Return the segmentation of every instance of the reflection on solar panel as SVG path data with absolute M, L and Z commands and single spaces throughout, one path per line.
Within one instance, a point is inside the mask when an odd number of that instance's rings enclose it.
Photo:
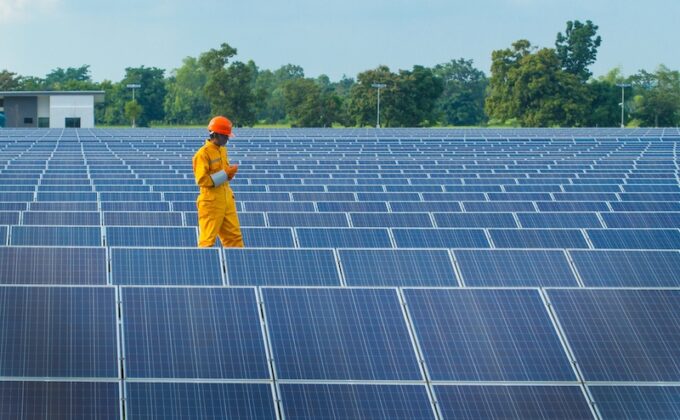
M 100 227 L 68 226 L 12 226 L 10 245 L 52 246 L 102 246 L 102 236 Z
M 468 286 L 521 286 L 577 286 L 576 280 L 572 272 L 566 257 L 562 251 L 538 250 L 455 250 L 454 254 L 459 266 L 464 283 Z
M 249 288 L 135 288 L 123 288 L 121 292 L 125 373 L 127 378 L 179 378 L 266 379 L 270 377 L 264 346 L 258 308 L 254 290 Z
M 605 418 L 618 419 L 624 418 L 645 419 L 665 419 L 680 418 L 680 386 L 676 385 L 672 386 L 598 386 L 590 385 L 589 389 L 601 415 Z
M 321 248 L 391 248 L 392 246 L 387 229 L 375 228 L 297 228 L 296 231 L 300 247 Z
M 71 284 L 92 285 L 107 285 L 106 260 L 106 253 L 104 248 L 70 248 L 12 247 L 0 247 L 0 284 L 54 284 L 67 285 Z
M 120 386 L 118 382 L 45 382 L 13 381 L 0 381 L 0 409 L 1 417 L 9 419 L 54 419 L 65 420 L 69 419 L 86 420 L 90 419 L 113 420 L 120 419 Z
M 266 310 L 266 316 L 277 377 L 283 379 L 329 380 L 333 379 L 370 380 L 422 380 L 421 374 L 396 292 L 388 289 L 348 289 L 320 288 L 302 289 L 264 288 L 262 292 Z
M 118 363 L 115 294 L 114 288 L 102 287 L 62 287 L 2 286 L 0 290 L 0 347 L 3 351 L 0 360 L 0 371 L 4 377 L 119 378 Z
M 111 248 L 111 276 L 113 284 L 122 285 L 223 285 L 222 272 L 218 249 L 196 249 L 168 248 L 164 249 L 142 248 Z
M 576 378 L 537 290 L 439 290 L 407 289 L 404 293 L 430 376 L 434 380 L 480 381 L 574 381 Z
M 560 290 L 549 290 L 548 295 L 586 381 L 625 381 L 680 382 L 680 366 L 677 362 L 680 358 L 680 326 L 677 315 L 680 311 L 680 290 L 631 290 L 564 289 Z
M 123 227 L 113 226 L 106 228 L 106 242 L 107 246 L 144 246 L 167 247 L 185 247 L 196 246 L 198 240 L 196 228 L 192 227 Z
M 224 253 L 227 271 L 228 285 L 277 285 L 340 286 L 340 281 L 338 269 L 332 250 L 317 249 L 313 250 L 301 249 L 249 249 L 225 248 Z
M 588 287 L 680 287 L 680 254 L 676 251 L 569 251 L 582 281 Z
M 594 418 L 580 386 L 547 386 L 537 385 L 533 386 L 517 385 L 512 386 L 458 385 L 436 385 L 434 389 L 444 418 L 473 420 L 486 418 L 543 419 L 581 419 Z
M 280 384 L 281 397 L 284 415 L 288 419 L 333 418 L 356 419 L 364 419 L 368 420 L 379 419 L 389 420 L 394 419 L 435 419 L 433 409 L 428 398 L 426 388 L 421 385 L 408 385 L 330 384 L 288 384 Z

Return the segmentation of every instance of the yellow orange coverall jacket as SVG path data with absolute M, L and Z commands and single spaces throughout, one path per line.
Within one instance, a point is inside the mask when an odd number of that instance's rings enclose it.
M 216 186 L 211 176 L 227 169 L 229 163 L 225 147 L 216 145 L 209 141 L 204 144 L 193 157 L 193 170 L 196 182 L 200 189 L 200 193 L 197 199 L 199 232 L 199 247 L 212 247 L 218 235 L 224 247 L 244 247 L 233 191 L 230 186 L 228 181 Z

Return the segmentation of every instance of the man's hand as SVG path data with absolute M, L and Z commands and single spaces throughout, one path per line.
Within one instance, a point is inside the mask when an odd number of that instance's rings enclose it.
M 227 174 L 228 180 L 232 180 L 236 174 L 238 170 L 238 164 L 233 164 L 235 165 L 229 165 L 226 170 L 225 168 L 225 173 Z

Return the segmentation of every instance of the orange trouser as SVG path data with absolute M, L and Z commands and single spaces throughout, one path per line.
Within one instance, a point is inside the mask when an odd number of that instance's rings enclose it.
M 212 247 L 215 243 L 216 238 L 218 235 L 224 247 L 244 247 L 239 221 L 234 200 L 227 200 L 226 203 L 218 200 L 214 201 L 205 201 L 200 199 L 197 201 L 198 213 L 199 235 L 199 247 Z

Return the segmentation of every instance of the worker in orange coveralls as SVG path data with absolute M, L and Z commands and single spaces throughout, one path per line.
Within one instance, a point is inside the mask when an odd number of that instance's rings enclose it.
M 200 189 L 200 193 L 197 199 L 199 232 L 199 247 L 212 247 L 218 235 L 224 247 L 244 247 L 236 206 L 234 195 L 229 183 L 234 177 L 238 170 L 238 165 L 230 165 L 225 145 L 232 136 L 232 122 L 224 116 L 216 116 L 210 121 L 208 128 L 210 135 L 206 142 L 196 153 L 193 158 L 193 170 L 196 182 Z

